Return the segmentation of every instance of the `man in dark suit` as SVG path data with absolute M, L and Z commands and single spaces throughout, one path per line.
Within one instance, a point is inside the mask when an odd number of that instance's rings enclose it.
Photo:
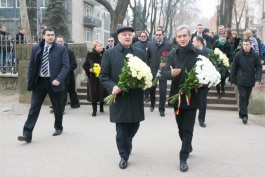
M 201 96 L 201 104 L 199 110 L 198 119 L 199 121 L 199 125 L 204 128 L 206 127 L 205 120 L 206 111 L 207 105 L 207 95 L 209 90 L 208 85 L 204 85 L 204 86 L 200 88 Z M 204 40 L 203 38 L 199 36 L 195 36 L 193 39 L 192 43 L 194 47 L 195 47 L 202 51 L 204 56 L 207 57 L 208 57 L 209 54 L 212 53 L 212 50 L 206 47 L 205 48 Z
M 106 46 L 106 50 L 109 49 L 113 48 L 114 46 L 115 48 L 114 42 L 115 44 L 115 41 L 113 37 L 109 37 L 108 40 L 108 45 Z
M 129 53 L 145 61 L 145 55 L 143 51 L 133 46 L 132 45 L 133 35 L 134 29 L 130 27 L 126 26 L 120 26 L 117 31 L 119 43 L 114 48 L 110 50 L 106 50 L 104 54 L 102 59 L 101 66 L 100 80 L 102 84 L 108 92 L 116 95 L 116 101 L 110 105 L 110 121 L 116 124 L 116 141 L 118 149 L 121 159 L 119 165 L 120 169 L 125 169 L 127 166 L 129 157 L 131 153 L 132 148 L 132 144 L 133 138 L 137 132 L 140 125 L 140 121 L 144 121 L 144 112 L 143 93 L 143 89 L 131 89 L 123 95 L 122 93 L 122 89 L 117 86 L 119 79 L 119 75 L 121 74 L 124 63 L 125 56 Z
M 20 141 L 24 141 L 30 143 L 32 139 L 32 132 L 37 121 L 41 108 L 43 102 L 48 92 L 54 111 L 55 121 L 54 125 L 55 131 L 52 136 L 60 135 L 63 131 L 62 121 L 63 117 L 63 98 L 65 87 L 65 78 L 69 71 L 69 62 L 67 50 L 65 46 L 60 45 L 55 42 L 55 36 L 54 29 L 50 28 L 46 28 L 43 32 L 43 39 L 40 43 L 33 46 L 29 64 L 28 75 L 28 90 L 32 92 L 31 105 L 28 116 L 23 129 L 23 136 L 19 136 L 18 139 Z
M 166 64 L 165 71 L 165 75 L 167 79 L 172 80 L 172 82 L 169 96 L 172 96 L 179 92 L 180 87 L 184 82 L 187 76 L 186 69 L 188 72 L 196 65 L 198 54 L 202 55 L 201 51 L 193 46 L 190 42 L 191 36 L 190 28 L 184 25 L 182 25 L 177 28 L 176 33 L 176 40 L 178 44 L 177 48 L 170 52 Z M 180 156 L 180 170 L 185 173 L 188 169 L 187 160 L 189 155 L 192 150 L 192 141 L 194 126 L 196 115 L 196 111 L 199 107 L 200 103 L 200 99 L 199 92 L 197 93 L 194 88 L 191 92 L 190 101 L 190 105 L 187 105 L 185 101 L 180 102 L 179 113 L 175 115 L 176 121 L 178 125 L 179 131 L 179 136 L 182 142 L 182 146 L 179 154 Z M 178 100 L 174 106 L 174 112 L 176 112 L 178 108 Z M 181 100 L 185 100 L 185 94 L 181 94 Z
M 163 52 L 169 52 L 172 48 L 171 44 L 167 43 L 162 39 L 164 39 L 163 30 L 159 29 L 155 31 L 156 41 L 152 43 L 148 46 L 147 55 L 147 61 L 149 66 L 150 66 L 153 77 L 154 78 L 155 78 L 160 67 L 160 64 L 163 68 L 164 70 L 165 63 L 161 63 L 160 61 L 160 57 L 161 57 Z M 166 98 L 167 82 L 166 78 L 162 75 L 159 79 L 159 108 L 160 116 L 163 117 L 165 116 L 165 106 Z M 152 86 L 150 89 L 150 94 L 151 104 L 150 111 L 153 112 L 154 110 L 156 99 L 155 94 L 156 90 L 156 86 Z

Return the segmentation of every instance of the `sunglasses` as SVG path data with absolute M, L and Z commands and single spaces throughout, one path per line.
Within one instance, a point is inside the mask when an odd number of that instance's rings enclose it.
M 108 42 L 113 42 L 113 40 L 108 40 Z

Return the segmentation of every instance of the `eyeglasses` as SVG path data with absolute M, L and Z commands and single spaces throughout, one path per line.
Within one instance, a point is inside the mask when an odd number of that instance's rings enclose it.
M 146 36 L 139 36 L 143 38 L 148 37 Z
M 156 36 L 162 36 L 162 34 L 156 34 Z
M 108 42 L 113 42 L 113 40 L 108 40 Z

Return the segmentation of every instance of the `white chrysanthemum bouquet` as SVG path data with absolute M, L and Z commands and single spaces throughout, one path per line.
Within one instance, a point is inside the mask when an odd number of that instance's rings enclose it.
M 222 71 L 224 69 L 228 69 L 230 65 L 229 63 L 229 59 L 227 58 L 226 54 L 223 53 L 219 48 L 215 48 L 213 52 L 208 56 L 209 60 L 211 61 L 218 71 Z
M 215 86 L 220 83 L 221 79 L 220 73 L 219 73 L 210 61 L 209 59 L 201 55 L 197 56 L 198 60 L 195 65 L 190 71 L 186 72 L 187 73 L 187 77 L 185 78 L 184 82 L 180 87 L 180 88 L 179 92 L 175 95 L 174 95 L 169 98 L 169 101 L 171 104 L 175 104 L 177 100 L 178 102 L 178 108 L 176 111 L 176 115 L 180 114 L 179 113 L 179 109 L 181 104 L 181 95 L 185 93 L 186 101 L 188 106 L 190 105 L 191 91 L 193 88 L 197 92 L 200 85 L 200 84 L 204 85 L 208 85 L 208 87 Z
M 124 67 L 123 65 L 122 71 L 119 77 L 118 87 L 122 89 L 123 94 L 131 89 L 134 89 L 139 88 L 144 90 L 151 87 L 152 85 L 152 81 L 153 77 L 150 68 L 147 64 L 137 57 L 132 55 L 133 54 L 127 54 L 124 61 Z M 108 105 L 112 103 L 113 101 L 115 102 L 116 95 L 114 94 L 110 94 L 112 95 L 107 96 L 104 100 Z

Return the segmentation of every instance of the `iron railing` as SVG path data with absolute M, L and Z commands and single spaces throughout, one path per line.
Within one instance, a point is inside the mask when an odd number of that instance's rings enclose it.
M 19 36 L 16 38 L 12 38 L 12 36 L 7 34 L 5 35 L 0 34 L 0 74 L 16 74 L 18 71 L 18 60 L 16 56 L 16 45 L 25 43 L 25 40 Z

